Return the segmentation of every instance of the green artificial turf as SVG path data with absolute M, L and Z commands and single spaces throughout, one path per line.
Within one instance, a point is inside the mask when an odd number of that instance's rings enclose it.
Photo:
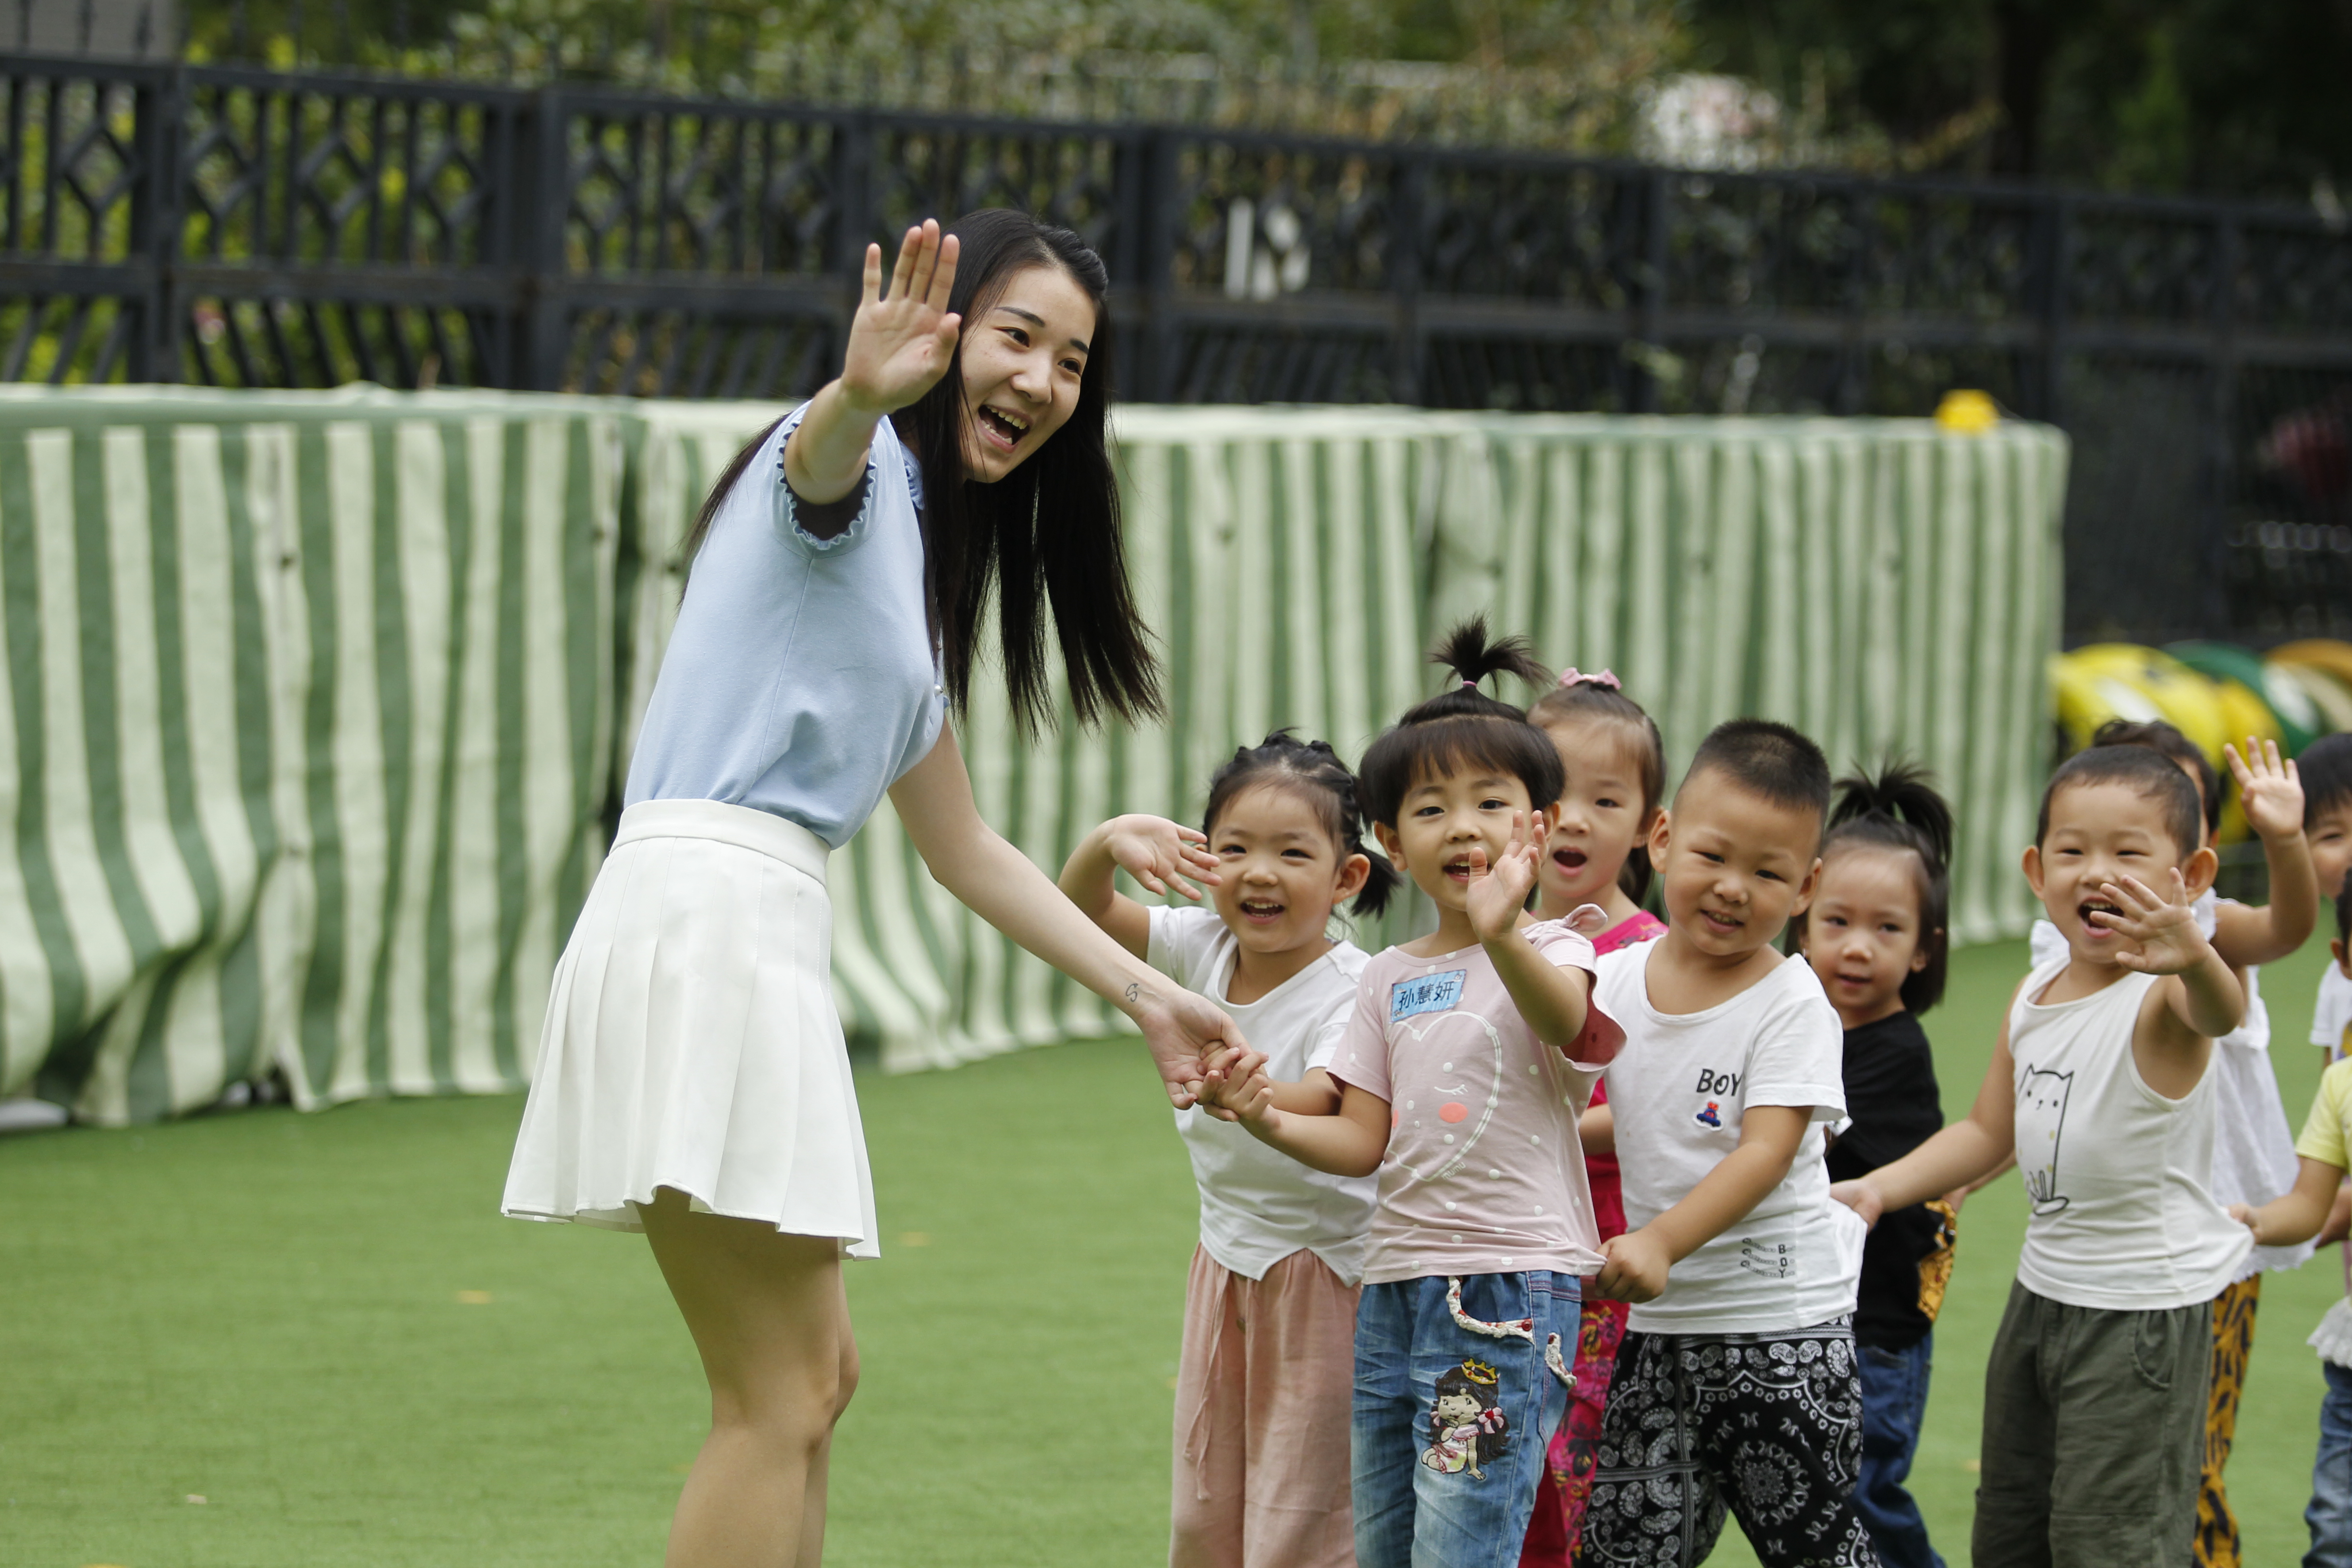
M 260 1110 L 130 1132 L 69 1131 L 0 1140 L 0 1552 L 7 1568 L 369 1568 L 658 1563 L 669 1506 L 700 1436 L 704 1401 L 690 1348 L 638 1237 L 499 1220 L 495 1212 L 518 1100 L 360 1104 L 314 1117 Z M 950 1073 L 861 1079 L 887 1255 L 849 1273 L 866 1373 L 837 1447 L 830 1560 L 843 1565 L 1140 1565 L 1164 1560 L 1171 1387 L 1193 1219 L 1189 1173 L 1139 1049 L 1119 1041 L 1027 1053 Z M 2232 1482 L 2254 1563 L 2295 1558 L 2321 1380 L 2302 1338 L 2339 1287 L 2333 1255 L 2268 1282 Z M 2012 1268 L 2023 1209 L 2013 1178 L 1969 1205 L 1916 1483 L 1945 1557 L 1964 1563 L 1981 1365 Z M 1952 1115 L 1972 1096 L 2022 950 L 2014 943 L 1957 955 L 1951 1003 L 1930 1018 Z M 2290 1117 L 2299 1125 L 2318 1067 L 2305 1037 L 2318 948 L 2265 974 Z M 1716 1562 L 1753 1561 L 1729 1536 Z

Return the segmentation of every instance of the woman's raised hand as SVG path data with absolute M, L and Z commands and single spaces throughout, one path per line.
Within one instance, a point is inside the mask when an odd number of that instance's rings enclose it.
M 877 415 L 887 414 L 914 402 L 930 389 L 951 363 L 961 327 L 960 317 L 947 311 L 956 271 L 960 243 L 954 236 L 942 237 L 938 221 L 928 218 L 905 235 L 886 296 L 882 293 L 881 247 L 870 244 L 866 249 L 860 302 L 851 326 L 839 384 L 853 403 Z
M 1197 902 L 1202 895 L 1193 882 L 1214 886 L 1221 881 L 1217 857 L 1208 849 L 1206 835 L 1194 828 L 1146 814 L 1133 814 L 1118 817 L 1105 826 L 1103 843 L 1114 861 L 1150 892 L 1164 896 L 1173 891 Z

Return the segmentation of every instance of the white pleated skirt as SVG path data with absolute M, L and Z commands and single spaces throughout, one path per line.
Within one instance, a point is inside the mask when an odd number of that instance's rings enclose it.
M 673 800 L 630 805 L 556 969 L 541 1042 L 501 1206 L 508 1216 L 641 1230 L 636 1209 L 665 1185 L 687 1194 L 696 1210 L 764 1222 L 785 1233 L 839 1238 L 848 1257 L 879 1256 L 870 1170 L 830 972 L 831 911 L 824 877 L 829 847 L 812 832 L 768 813 L 715 802 Z

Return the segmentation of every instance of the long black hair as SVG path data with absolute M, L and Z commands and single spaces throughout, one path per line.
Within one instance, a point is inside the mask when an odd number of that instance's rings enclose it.
M 1203 818 L 1203 832 L 1213 836 L 1220 815 L 1244 789 L 1263 784 L 1292 790 L 1314 805 L 1338 851 L 1341 865 L 1353 855 L 1365 854 L 1371 867 L 1366 881 L 1349 907 L 1356 915 L 1373 918 L 1381 914 L 1403 878 L 1384 855 L 1364 844 L 1364 817 L 1357 779 L 1326 742 L 1298 740 L 1286 727 L 1269 733 L 1258 746 L 1241 748 L 1213 774 Z
M 1394 827 L 1402 799 L 1420 777 L 1448 775 L 1462 766 L 1485 764 L 1521 779 L 1536 809 L 1556 804 L 1564 787 L 1564 767 L 1550 737 L 1530 722 L 1525 710 L 1480 691 L 1478 683 L 1489 676 L 1508 673 L 1538 687 L 1551 680 L 1524 637 L 1490 638 L 1484 616 L 1473 616 L 1455 626 L 1432 652 L 1430 662 L 1446 667 L 1457 679 L 1448 689 L 1412 708 L 1368 747 L 1360 769 L 1366 814 L 1372 821 Z
M 1860 772 L 1839 780 L 1821 856 L 1824 864 L 1842 849 L 1868 847 L 1908 852 L 1914 862 L 1918 900 L 1918 946 L 1927 962 L 1905 977 L 1899 991 L 1905 1008 L 1917 1016 L 1939 1003 L 1947 983 L 1949 942 L 1950 865 L 1955 839 L 1955 816 L 1924 768 L 1905 761 L 1888 761 L 1874 777 Z M 1808 916 L 1799 916 L 1799 934 L 1804 935 Z
M 950 706 L 960 718 L 968 707 L 972 669 L 992 585 L 1001 658 L 1015 724 L 1025 736 L 1052 724 L 1055 694 L 1045 659 L 1048 614 L 1066 664 L 1070 704 L 1082 725 L 1111 713 L 1127 720 L 1158 717 L 1163 709 L 1159 667 L 1133 601 L 1125 558 L 1119 493 L 1108 443 L 1108 401 L 1116 362 L 1107 268 L 1079 236 L 1013 209 L 991 208 L 966 214 L 946 227 L 961 246 L 949 306 L 968 331 L 1000 299 L 1013 274 L 1034 267 L 1057 268 L 1080 286 L 1096 307 L 1096 321 L 1076 404 L 1066 424 L 1005 478 L 987 485 L 965 478 L 964 427 L 969 420 L 959 345 L 943 375 L 920 399 L 891 415 L 892 425 L 923 468 L 927 592 Z M 720 505 L 776 427 L 772 424 L 733 458 L 705 500 L 684 549 L 690 563 Z

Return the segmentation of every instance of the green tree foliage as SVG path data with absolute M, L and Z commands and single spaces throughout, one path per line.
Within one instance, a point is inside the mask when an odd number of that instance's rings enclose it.
M 2331 0 L 1690 0 L 1689 24 L 1697 62 L 1757 79 L 1791 101 L 1816 104 L 1832 132 L 1882 131 L 1893 142 L 1933 150 L 1928 165 L 1978 173 L 2046 177 L 2117 188 L 2308 197 L 2315 181 L 2343 180 L 2352 164 L 2352 7 Z
M 1146 117 L 1619 153 L 1642 151 L 1638 124 L 1652 90 L 1680 70 L 1720 70 L 1760 83 L 1785 106 L 1759 161 L 2053 178 L 2115 188 L 2258 194 L 2301 199 L 2352 179 L 2352 0 L 191 0 L 188 21 L 193 56 L 363 67 L 488 80 L 603 79 L 651 89 L 1076 117 Z
M 986 7 L 927 0 L 194 0 L 190 54 L 196 58 L 261 58 L 277 65 L 353 65 L 415 75 L 516 84 L 579 79 L 679 93 L 871 104 L 1059 119 L 1180 121 L 1606 153 L 1632 153 L 1644 91 L 1686 53 L 1675 6 L 1651 0 L 993 0 Z

